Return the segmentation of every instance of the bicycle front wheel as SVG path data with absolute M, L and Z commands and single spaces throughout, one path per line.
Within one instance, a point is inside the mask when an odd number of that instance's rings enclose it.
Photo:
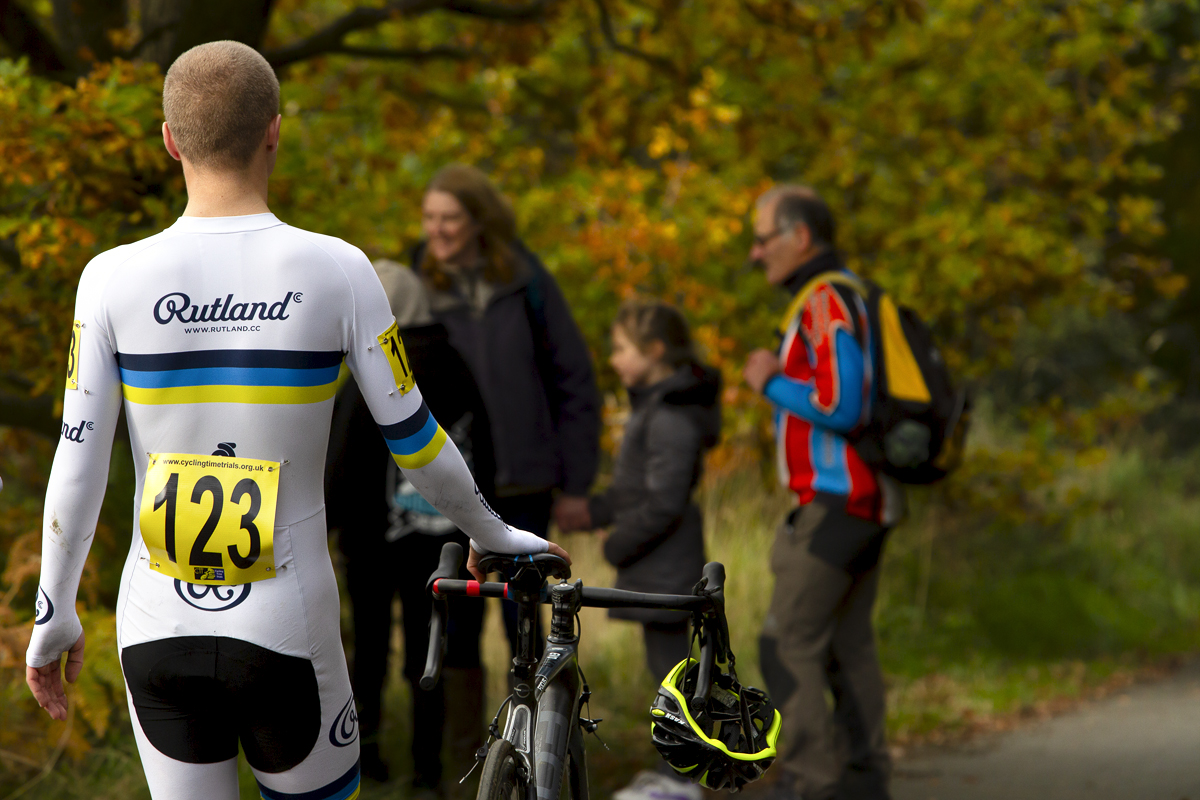
M 519 757 L 512 743 L 504 739 L 498 739 L 490 746 L 483 768 L 476 800 L 525 800 L 525 784 L 518 769 Z

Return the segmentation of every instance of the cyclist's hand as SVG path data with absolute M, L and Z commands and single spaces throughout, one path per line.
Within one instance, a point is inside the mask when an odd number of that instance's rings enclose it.
M 548 542 L 548 552 L 565 560 L 569 566 L 572 562 L 570 555 L 564 548 L 553 542 Z
M 478 563 L 482 555 L 472 546 L 468 546 L 468 557 L 466 566 L 469 573 L 478 581 L 482 583 L 486 581 L 486 576 L 478 567 Z
M 469 547 L 469 554 L 466 566 L 470 574 L 477 580 L 481 582 L 486 582 L 486 575 L 480 571 L 478 565 L 481 555 L 473 547 Z M 572 562 L 569 553 L 560 546 L 552 542 L 548 542 L 548 552 L 565 560 L 569 566 Z
M 65 720 L 67 716 L 68 704 L 61 676 L 61 657 L 52 663 L 39 668 L 27 666 L 26 674 L 27 683 L 39 704 L 55 720 Z M 85 637 L 82 632 L 78 639 L 68 652 L 66 668 L 66 678 L 68 682 L 74 683 L 82 671 Z

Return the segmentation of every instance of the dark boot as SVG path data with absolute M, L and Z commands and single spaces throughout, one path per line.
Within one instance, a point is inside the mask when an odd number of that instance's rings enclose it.
M 419 688 L 416 680 L 410 681 L 412 704 L 412 742 L 411 749 L 414 767 L 413 789 L 433 790 L 440 795 L 443 770 L 441 755 L 445 717 L 445 707 L 444 694 L 447 670 L 443 670 L 442 678 L 432 690 L 426 691 Z
M 465 669 L 452 668 L 442 670 L 442 679 L 445 689 L 446 716 L 445 733 L 448 749 L 448 767 L 446 771 L 447 797 L 451 800 L 467 800 L 474 797 L 480 770 L 475 771 L 466 782 L 459 784 L 459 780 L 475 765 L 475 753 L 482 745 L 484 728 L 485 678 L 483 668 Z
M 885 773 L 849 768 L 843 774 L 839 783 L 836 800 L 890 800 L 890 794 L 888 788 L 888 780 Z

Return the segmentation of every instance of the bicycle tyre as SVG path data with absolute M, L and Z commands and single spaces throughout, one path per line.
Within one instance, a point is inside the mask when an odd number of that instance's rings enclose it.
M 512 743 L 504 739 L 497 739 L 490 747 L 483 766 L 476 800 L 525 800 L 526 795 L 525 784 L 518 772 L 519 757 Z

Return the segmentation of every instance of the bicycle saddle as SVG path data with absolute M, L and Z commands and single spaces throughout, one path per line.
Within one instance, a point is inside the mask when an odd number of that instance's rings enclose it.
M 556 577 L 562 580 L 570 579 L 571 574 L 570 567 L 562 557 L 548 553 L 516 555 L 492 553 L 480 557 L 478 566 L 483 573 L 499 572 L 514 579 L 518 573 L 531 569 L 535 570 L 543 581 L 551 577 Z

